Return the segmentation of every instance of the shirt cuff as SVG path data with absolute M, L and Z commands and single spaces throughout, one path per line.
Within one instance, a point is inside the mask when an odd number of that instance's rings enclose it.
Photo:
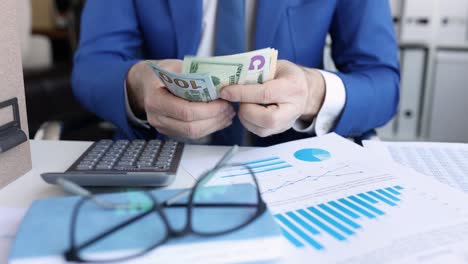
M 151 128 L 147 120 L 143 120 L 139 118 L 136 116 L 131 108 L 128 97 L 126 83 L 124 83 L 124 91 L 125 103 L 127 118 L 132 124 L 138 127 L 149 129 Z
M 320 70 L 319 71 L 323 76 L 325 83 L 325 88 L 326 90 L 324 102 L 316 118 L 311 123 L 298 119 L 293 125 L 293 129 L 298 132 L 313 134 L 320 136 L 330 132 L 334 127 L 344 107 L 346 100 L 346 94 L 344 85 L 340 77 L 332 73 Z

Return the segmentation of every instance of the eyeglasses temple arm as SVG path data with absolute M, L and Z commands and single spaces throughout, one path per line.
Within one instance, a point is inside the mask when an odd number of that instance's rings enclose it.
M 67 192 L 71 194 L 76 195 L 83 197 L 88 198 L 96 204 L 101 207 L 108 209 L 125 209 L 130 208 L 130 205 L 126 204 L 120 204 L 107 201 L 99 198 L 94 195 L 88 190 L 70 181 L 63 178 L 58 178 L 56 182 Z
M 215 174 L 214 172 L 220 167 L 222 166 L 230 160 L 237 152 L 239 147 L 235 145 L 229 149 L 216 164 L 213 169 L 208 172 L 197 184 L 198 185 L 202 185 L 210 180 Z M 164 202 L 166 205 L 170 205 L 175 203 L 184 198 L 185 198 L 190 195 L 191 191 L 192 190 L 185 190 L 176 194 L 168 199 Z

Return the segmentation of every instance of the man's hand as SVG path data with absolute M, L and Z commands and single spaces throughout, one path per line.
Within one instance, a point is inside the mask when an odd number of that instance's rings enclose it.
M 316 70 L 299 66 L 288 61 L 282 60 L 278 61 L 275 79 L 262 84 L 242 85 L 234 85 L 223 87 L 221 94 L 221 98 L 233 102 L 240 102 L 239 119 L 248 130 L 259 136 L 264 137 L 280 133 L 291 128 L 295 121 L 299 118 L 305 121 L 311 122 L 315 117 L 319 111 L 323 103 L 325 95 L 325 82 L 321 74 Z
M 200 102 L 190 102 L 175 96 L 168 91 L 145 62 L 140 62 L 132 67 L 129 72 L 127 78 L 127 92 L 132 110 L 136 113 L 146 113 L 148 122 L 159 132 L 169 136 L 182 137 L 193 139 L 197 139 L 205 136 L 229 126 L 232 122 L 235 113 L 230 103 L 223 100 L 217 100 L 206 103 Z M 157 62 L 158 66 L 171 72 L 180 73 L 182 69 L 182 60 L 162 60 Z

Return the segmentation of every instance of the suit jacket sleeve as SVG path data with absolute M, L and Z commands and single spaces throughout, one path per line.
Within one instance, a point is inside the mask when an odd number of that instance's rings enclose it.
M 396 111 L 399 99 L 399 82 L 400 78 L 397 52 L 398 48 L 394 33 L 388 0 L 338 0 L 330 31 L 332 39 L 332 56 L 339 71 L 338 75 L 344 83 L 346 92 L 346 102 L 342 113 L 335 127 L 335 132 L 344 136 L 359 136 L 370 130 L 383 125 L 393 117 Z
M 126 112 L 124 86 L 127 74 L 130 68 L 141 59 L 139 56 L 142 39 L 139 29 L 133 1 L 124 0 L 98 1 L 87 1 L 83 14 L 79 47 L 74 59 L 74 66 L 72 76 L 72 84 L 75 95 L 82 104 L 89 110 L 95 113 L 102 118 L 113 123 L 129 138 L 142 137 L 144 132 L 130 126 Z

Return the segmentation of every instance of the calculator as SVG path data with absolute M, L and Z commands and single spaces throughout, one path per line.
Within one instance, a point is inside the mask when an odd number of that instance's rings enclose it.
M 115 141 L 109 140 L 100 140 L 91 145 L 64 173 L 44 173 L 40 176 L 48 183 L 54 184 L 58 178 L 64 178 L 82 186 L 126 186 L 130 187 L 143 186 L 165 186 L 171 183 L 174 179 L 180 163 L 184 147 L 184 143 L 175 141 L 149 140 L 150 141 L 140 140 L 119 140 Z

